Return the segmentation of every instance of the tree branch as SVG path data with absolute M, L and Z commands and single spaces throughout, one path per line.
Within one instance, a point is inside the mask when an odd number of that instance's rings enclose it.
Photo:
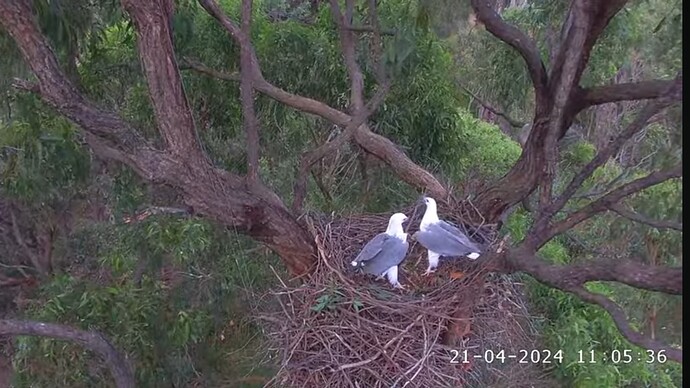
M 83 97 L 69 81 L 61 70 L 55 55 L 42 34 L 34 18 L 31 6 L 24 1 L 2 1 L 0 5 L 0 23 L 15 42 L 27 64 L 39 82 L 35 85 L 21 80 L 15 82 L 16 86 L 38 93 L 46 103 L 91 134 L 86 140 L 97 140 L 99 148 L 108 149 L 108 154 L 120 160 L 131 163 L 124 155 L 140 153 L 151 159 L 146 163 L 154 167 L 157 163 L 156 152 L 144 138 L 111 112 L 105 111 Z M 138 163 L 137 168 L 144 169 L 144 165 Z
M 670 179 L 682 177 L 682 164 L 679 164 L 672 168 L 667 170 L 656 171 L 646 176 L 623 185 L 594 201 L 588 205 L 570 214 L 563 220 L 547 227 L 538 229 L 539 233 L 534 233 L 528 238 L 530 245 L 539 248 L 555 236 L 568 230 L 598 213 L 606 210 L 611 206 L 619 202 L 624 198 L 630 195 Z
M 648 337 L 636 331 L 631 327 L 624 311 L 617 303 L 603 295 L 592 293 L 588 291 L 583 287 L 577 287 L 566 290 L 576 295 L 586 302 L 598 305 L 607 311 L 613 320 L 618 329 L 625 338 L 633 344 L 648 349 L 656 351 L 665 351 L 669 359 L 682 363 L 682 349 L 678 349 Z
M 507 23 L 494 11 L 486 0 L 472 0 L 471 3 L 478 20 L 485 25 L 486 29 L 492 34 L 518 51 L 525 61 L 535 90 L 536 105 L 541 107 L 548 95 L 547 87 L 548 81 L 546 69 L 542 61 L 536 44 L 532 39 L 519 29 Z
M 162 1 L 148 1 L 122 0 L 122 6 L 131 17 L 137 32 L 137 46 L 141 63 L 148 87 L 151 101 L 160 133 L 164 140 L 167 148 L 179 157 L 186 159 L 205 160 L 210 164 L 207 157 L 203 151 L 193 119 L 192 113 L 185 93 L 175 55 L 172 41 L 169 10 L 163 7 Z
M 412 161 L 403 153 L 388 139 L 371 131 L 367 125 L 363 124 L 355 134 L 354 139 L 362 148 L 385 162 L 402 180 L 416 188 L 422 189 L 439 198 L 446 198 L 449 193 L 446 187 L 430 173 Z M 290 93 L 266 81 L 261 74 L 258 61 L 254 60 L 256 64 L 254 84 L 255 89 L 273 99 L 300 111 L 307 113 L 314 114 L 342 127 L 346 127 L 352 118 L 350 115 L 333 108 L 319 101 Z M 241 43 L 242 33 L 239 29 L 220 8 L 214 0 L 198 0 L 201 5 L 227 30 L 234 39 Z
M 573 31 L 571 27 L 574 21 L 575 11 L 584 12 L 588 17 L 587 25 L 583 27 L 587 30 L 587 35 L 583 47 L 581 59 L 575 72 L 575 78 L 578 85 L 582 74 L 587 65 L 591 51 L 600 36 L 610 21 L 622 8 L 626 4 L 628 0 L 611 0 L 603 2 L 576 1 L 572 2 L 567 14 L 566 19 L 562 27 L 561 38 L 559 44 L 559 50 L 555 57 L 549 74 L 550 90 L 553 91 L 559 87 L 556 81 L 560 78 L 563 71 L 563 65 L 571 37 L 570 35 Z
M 583 110 L 589 107 L 603 104 L 624 101 L 632 101 L 658 98 L 671 87 L 674 82 L 673 80 L 652 80 L 648 81 L 607 85 L 582 89 L 580 92 L 581 96 L 578 110 Z
M 682 232 L 682 223 L 678 222 L 659 220 L 652 219 L 630 210 L 626 209 L 623 205 L 617 204 L 613 204 L 609 206 L 610 210 L 629 220 L 644 224 L 658 229 L 671 229 Z
M 640 334 L 631 329 L 622 309 L 609 299 L 601 295 L 592 294 L 584 288 L 585 283 L 593 281 L 610 281 L 625 284 L 635 288 L 675 295 L 682 295 L 683 287 L 683 272 L 682 267 L 674 267 L 645 265 L 638 261 L 626 260 L 593 260 L 565 265 L 559 265 L 551 264 L 536 256 L 533 249 L 524 244 L 519 247 L 509 251 L 502 257 L 507 265 L 504 269 L 508 272 L 522 272 L 551 287 L 575 294 L 587 302 L 599 304 L 610 313 L 616 325 L 623 335 L 632 343 L 645 348 L 655 350 L 666 350 L 670 359 L 682 362 L 682 350 L 669 347 L 663 343 L 655 341 Z
M 70 341 L 78 344 L 99 355 L 105 362 L 109 368 L 118 388 L 135 388 L 136 382 L 132 366 L 125 356 L 124 356 L 101 334 L 95 331 L 86 331 L 80 330 L 64 325 L 22 320 L 2 319 L 0 322 L 0 337 L 5 336 L 38 336 Z
M 240 60 L 241 74 L 240 89 L 241 101 L 244 125 L 247 141 L 247 167 L 248 173 L 247 178 L 249 182 L 254 183 L 258 182 L 259 177 L 260 142 L 258 126 L 259 124 L 255 114 L 253 80 L 255 79 L 253 72 L 259 65 L 252 63 L 253 56 L 250 44 L 242 44 L 240 48 Z M 241 29 L 244 36 L 247 37 L 251 35 L 251 22 L 252 0 L 242 0 L 242 10 L 241 14 L 242 20 Z
M 595 156 L 571 181 L 561 194 L 553 203 L 543 210 L 542 217 L 535 224 L 534 230 L 544 229 L 552 216 L 563 208 L 568 201 L 589 177 L 593 174 L 595 170 L 616 154 L 625 143 L 629 139 L 644 128 L 651 117 L 682 98 L 682 76 L 680 73 L 672 84 L 666 90 L 663 96 L 654 100 L 649 102 L 630 125 L 618 135 L 615 139 L 599 152 Z
M 179 72 L 174 63 L 160 63 L 164 72 L 155 67 L 156 60 L 141 58 L 149 83 L 149 92 L 159 115 L 174 106 L 180 112 L 170 112 L 171 117 L 157 117 L 163 137 L 168 137 L 168 151 L 157 150 L 142 136 L 114 113 L 101 109 L 78 93 L 61 71 L 56 58 L 37 25 L 30 6 L 21 1 L 1 1 L 0 6 L 0 22 L 20 49 L 25 60 L 38 80 L 40 95 L 44 101 L 82 129 L 84 137 L 93 151 L 102 157 L 111 158 L 126 163 L 148 181 L 170 184 L 182 190 L 186 204 L 193 207 L 196 213 L 207 217 L 224 225 L 236 228 L 267 245 L 283 259 L 290 272 L 299 275 L 307 273 L 315 262 L 313 239 L 288 211 L 276 194 L 262 185 L 247 186 L 245 179 L 235 174 L 213 167 L 202 152 L 189 111 L 183 112 L 188 107 L 180 81 Z M 128 9 L 137 21 L 135 25 L 140 31 L 139 52 L 142 57 L 155 53 L 162 56 L 164 61 L 174 61 L 169 33 L 165 26 L 168 22 L 160 5 L 129 1 Z M 170 107 L 163 106 L 162 95 L 169 99 Z M 150 47 L 152 51 L 147 51 L 142 47 Z M 166 78 L 169 71 L 170 81 Z
M 582 0 L 572 2 L 562 29 L 558 52 L 555 56 L 548 76 L 549 84 L 548 88 L 550 94 L 554 94 L 556 90 L 563 87 L 560 82 L 561 76 L 567 72 L 563 69 L 565 60 L 573 38 L 573 34 L 580 34 L 582 28 L 586 31 L 586 37 L 581 49 L 577 65 L 573 73 L 575 87 L 570 89 L 568 109 L 563 114 L 561 127 L 557 138 L 563 137 L 579 111 L 576 99 L 578 94 L 580 79 L 588 63 L 591 52 L 596 42 L 612 18 L 625 4 L 628 0 L 613 0 L 601 2 Z M 586 17 L 586 22 L 575 29 L 573 23 Z
M 535 255 L 533 250 L 527 245 L 524 244 L 517 248 L 510 250 L 506 258 L 509 271 L 514 272 L 518 271 L 525 272 L 533 276 L 538 280 L 560 289 L 583 285 L 588 282 L 595 281 L 609 281 L 621 283 L 635 288 L 675 295 L 683 295 L 683 267 L 675 267 L 646 265 L 638 261 L 619 259 L 597 260 L 590 260 L 564 265 L 551 264 Z

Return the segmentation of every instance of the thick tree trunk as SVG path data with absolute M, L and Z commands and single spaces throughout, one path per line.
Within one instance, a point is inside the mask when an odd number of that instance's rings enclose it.
M 507 174 L 484 191 L 479 194 L 473 204 L 484 217 L 486 223 L 494 223 L 498 222 L 507 209 L 519 203 L 529 196 L 536 188 L 542 173 L 545 162 L 544 147 L 544 139 L 549 127 L 549 121 L 544 119 L 535 119 L 530 135 L 519 159 Z

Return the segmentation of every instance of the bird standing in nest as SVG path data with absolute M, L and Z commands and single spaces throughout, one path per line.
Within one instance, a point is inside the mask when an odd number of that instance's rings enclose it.
M 434 272 L 438 266 L 440 256 L 455 257 L 465 256 L 473 260 L 477 259 L 480 255 L 481 249 L 473 242 L 464 233 L 454 226 L 438 218 L 436 201 L 432 198 L 428 197 L 423 197 L 423 201 L 426 206 L 426 209 L 420 224 L 420 229 L 413 236 L 428 252 L 428 258 L 429 266 L 423 275 L 428 275 Z
M 405 259 L 409 245 L 407 238 L 408 234 L 404 232 L 402 225 L 408 218 L 404 213 L 395 213 L 390 218 L 386 232 L 377 235 L 366 244 L 356 258 L 351 262 L 352 266 L 360 268 L 366 273 L 374 275 L 380 279 L 385 276 L 393 287 L 402 289 L 406 288 L 398 282 L 398 274 L 399 264 Z

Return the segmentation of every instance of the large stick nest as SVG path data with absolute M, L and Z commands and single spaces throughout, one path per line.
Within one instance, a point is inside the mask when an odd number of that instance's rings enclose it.
M 511 386 L 521 386 L 520 381 L 534 383 L 540 370 L 513 360 L 487 362 L 473 357 L 491 351 L 517 355 L 520 349 L 534 349 L 530 321 L 521 297 L 522 291 L 508 276 L 489 273 L 483 265 L 464 259 L 443 259 L 437 272 L 428 277 L 421 275 L 426 267 L 426 251 L 412 240 L 410 250 L 400 272 L 400 280 L 408 290 L 394 290 L 385 279 L 377 281 L 372 276 L 356 273 L 349 264 L 368 240 L 385 230 L 391 214 L 372 214 L 337 219 L 311 215 L 308 222 L 315 236 L 320 261 L 317 269 L 304 284 L 292 286 L 281 280 L 282 286 L 271 293 L 277 302 L 273 311 L 262 311 L 271 347 L 280 360 L 280 368 L 272 382 L 279 387 L 431 387 L 483 386 L 509 381 Z M 473 227 L 464 223 L 462 214 L 453 214 L 452 210 L 439 203 L 442 216 L 467 231 L 484 246 L 495 242 L 496 235 L 493 226 Z M 403 210 L 410 218 L 409 235 L 417 230 L 422 213 L 411 208 Z M 451 346 L 444 345 L 452 334 L 461 339 Z

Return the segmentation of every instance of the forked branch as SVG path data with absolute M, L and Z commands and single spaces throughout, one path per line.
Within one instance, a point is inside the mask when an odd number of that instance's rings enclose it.
M 412 161 L 409 157 L 399 150 L 394 143 L 385 137 L 372 132 L 367 125 L 363 124 L 355 134 L 354 139 L 364 150 L 382 160 L 404 181 L 414 187 L 424 190 L 438 198 L 446 198 L 449 193 L 446 187 L 434 176 L 426 170 Z M 332 123 L 345 128 L 352 119 L 350 115 L 333 108 L 322 102 L 313 99 L 288 92 L 268 82 L 261 75 L 260 66 L 253 53 L 253 59 L 255 66 L 253 85 L 255 89 L 273 99 L 300 111 L 316 115 L 325 119 Z M 239 44 L 251 44 L 234 22 L 225 14 L 214 0 L 198 0 L 204 9 L 220 23 Z M 202 70 L 197 64 L 187 64 L 196 70 Z M 234 76 L 226 74 L 223 78 L 234 80 Z M 207 75 L 214 75 L 215 72 L 203 71 Z

